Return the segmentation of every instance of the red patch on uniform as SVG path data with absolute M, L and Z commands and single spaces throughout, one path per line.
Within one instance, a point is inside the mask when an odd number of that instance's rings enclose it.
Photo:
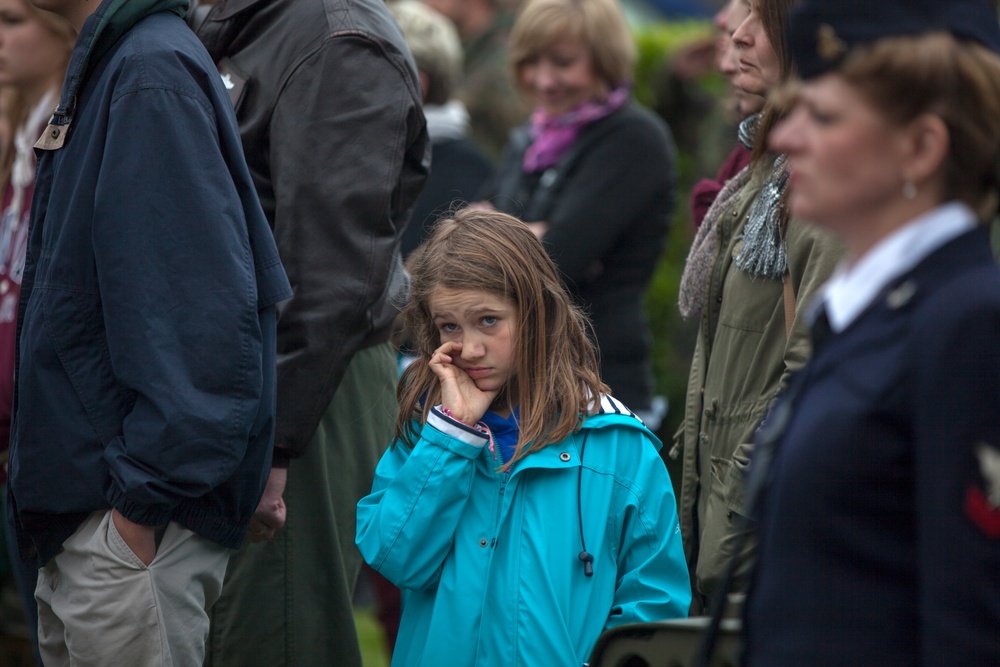
M 988 538 L 1000 538 L 1000 508 L 993 506 L 983 491 L 978 487 L 970 486 L 967 491 L 965 501 L 965 513 L 973 522 Z

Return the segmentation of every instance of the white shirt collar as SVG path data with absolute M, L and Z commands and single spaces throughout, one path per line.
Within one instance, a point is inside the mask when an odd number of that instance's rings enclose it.
M 881 241 L 852 266 L 843 261 L 823 288 L 816 303 L 825 305 L 831 328 L 835 333 L 844 330 L 866 309 L 889 283 L 914 267 L 930 254 L 954 238 L 974 228 L 977 223 L 972 209 L 961 203 L 951 202 L 938 207 L 911 221 Z

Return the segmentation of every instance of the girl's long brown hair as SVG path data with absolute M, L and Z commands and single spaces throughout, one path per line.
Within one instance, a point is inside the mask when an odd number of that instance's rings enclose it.
M 581 311 L 572 302 L 542 244 L 522 221 L 498 212 L 465 209 L 438 223 L 428 241 L 411 256 L 408 267 L 412 277 L 411 295 L 401 317 L 416 345 L 418 359 L 408 366 L 399 383 L 398 394 L 400 408 L 396 426 L 397 441 L 411 447 L 416 443 L 416 421 L 423 425 L 431 408 L 441 402 L 440 385 L 427 362 L 441 343 L 429 309 L 429 299 L 439 288 L 481 291 L 514 302 L 517 311 L 514 343 L 516 373 L 498 399 L 520 409 L 519 439 L 515 455 L 507 465 L 548 445 L 561 441 L 577 428 L 583 416 L 596 410 L 600 395 L 610 392 L 600 379 L 596 352 L 587 334 L 589 323 Z

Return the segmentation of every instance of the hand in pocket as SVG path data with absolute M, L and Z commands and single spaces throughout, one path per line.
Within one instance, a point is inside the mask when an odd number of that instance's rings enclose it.
M 126 544 L 139 559 L 147 566 L 151 564 L 156 554 L 156 541 L 155 528 L 134 523 L 122 515 L 117 509 L 112 509 L 112 520 L 117 531 Z

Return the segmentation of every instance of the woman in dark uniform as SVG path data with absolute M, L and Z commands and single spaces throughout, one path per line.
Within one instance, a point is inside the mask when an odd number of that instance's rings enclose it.
M 773 150 L 788 155 L 791 213 L 838 235 L 849 254 L 813 303 L 814 357 L 794 379 L 762 429 L 750 474 L 768 479 L 761 502 L 759 559 L 746 607 L 746 664 L 755 667 L 811 665 L 960 666 L 1000 665 L 1000 278 L 982 223 L 996 215 L 1000 140 L 1000 36 L 995 6 L 987 0 L 842 0 L 835 2 L 805 1 L 791 19 L 790 44 L 802 82 L 791 92 L 792 111 L 770 136 Z

